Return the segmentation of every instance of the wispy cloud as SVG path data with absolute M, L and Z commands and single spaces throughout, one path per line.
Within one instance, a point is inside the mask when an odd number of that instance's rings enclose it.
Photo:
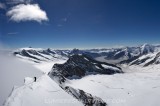
M 10 35 L 15 35 L 19 33 L 17 32 L 10 32 L 6 34 Z
M 11 8 L 11 9 L 5 14 L 11 18 L 9 19 L 16 22 L 25 21 L 36 21 L 40 23 L 43 21 L 47 21 L 49 20 L 45 11 L 40 8 L 38 4 L 20 4 L 18 5 L 17 5 Z
M 62 18 L 63 23 L 64 22 L 67 22 L 68 19 L 66 18 Z
M 0 2 L 0 9 L 6 9 L 6 5 L 5 4 Z

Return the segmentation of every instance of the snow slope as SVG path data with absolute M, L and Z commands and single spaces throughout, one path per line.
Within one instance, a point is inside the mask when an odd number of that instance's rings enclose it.
M 5 103 L 4 106 L 83 106 L 82 103 L 75 99 L 70 95 L 58 86 L 58 84 L 53 81 L 48 75 L 43 75 L 42 77 L 38 78 L 37 82 L 32 82 L 28 84 L 26 84 L 20 87 L 16 87 L 13 91 L 10 96 Z
M 21 61 L 18 61 L 20 60 L 16 58 L 11 56 L 6 55 L 8 52 L 4 54 L 0 53 L 0 106 L 2 106 L 2 105 L 6 99 L 9 95 L 14 85 L 18 86 L 22 86 L 24 82 L 24 78 L 29 76 L 30 77 L 34 77 L 34 76 L 38 77 L 42 75 L 42 72 L 36 68 L 29 64 Z
M 67 60 L 63 59 L 55 59 L 51 61 L 46 62 L 34 63 L 27 59 L 17 59 L 17 61 L 22 62 L 26 62 L 27 65 L 36 67 L 34 68 L 36 69 L 31 71 L 35 72 L 38 68 L 39 72 L 45 73 L 40 78 L 36 77 L 38 78 L 37 82 L 33 82 L 32 78 L 27 77 L 26 79 L 25 77 L 27 76 L 23 76 L 22 75 L 23 79 L 18 79 L 23 82 L 24 77 L 26 81 L 23 86 L 17 87 L 19 86 L 15 86 L 10 94 L 8 99 L 5 102 L 4 106 L 54 106 L 52 105 L 57 106 L 83 106 L 83 104 L 72 96 L 73 95 L 70 95 L 65 91 L 56 83 L 46 74 L 50 71 L 51 71 L 52 66 L 56 63 L 63 63 Z M 30 64 L 27 64 L 28 63 Z
M 37 64 L 33 63 L 35 64 L 32 63 L 34 67 L 35 67 L 45 73 L 46 73 L 50 72 L 52 68 L 55 63 L 62 64 L 68 60 L 62 59 L 54 59 L 53 61 L 43 62 Z

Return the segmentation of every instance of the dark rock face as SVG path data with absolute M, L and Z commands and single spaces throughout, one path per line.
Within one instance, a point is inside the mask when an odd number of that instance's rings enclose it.
M 58 83 L 61 88 L 69 94 L 71 95 L 79 101 L 81 102 L 86 106 L 107 106 L 107 105 L 101 98 L 97 97 L 85 92 L 85 91 L 78 89 L 73 88 L 69 86 L 66 86 L 65 83 L 67 80 L 66 78 L 57 71 L 53 72 L 53 71 L 48 74 L 50 78 L 51 78 L 56 82 Z
M 129 65 L 138 65 L 148 60 L 149 58 L 150 60 L 150 57 L 146 57 L 146 58 L 140 60 L 138 59 L 131 64 Z
M 133 57 L 128 59 L 120 62 L 119 64 L 126 64 L 124 63 L 128 64 L 137 59 L 138 57 L 139 59 L 139 56 L 135 56 Z
M 78 49 L 74 48 L 69 54 L 70 55 L 77 55 L 81 53 L 82 52 Z
M 144 65 L 144 66 L 148 66 L 152 64 L 160 64 L 160 52 L 156 54 L 155 58 Z
M 93 96 L 90 94 L 83 91 L 84 90 L 75 89 L 69 86 L 65 86 L 67 87 L 63 88 L 64 90 L 73 96 L 80 101 L 86 106 L 106 106 L 107 105 L 102 99 L 95 96 Z
M 23 56 L 29 57 L 37 60 L 41 60 L 35 57 L 30 55 L 27 51 L 23 49 L 21 52 L 15 52 L 15 54 L 19 54 Z M 30 53 L 38 54 L 35 52 L 35 51 L 30 51 Z
M 102 62 L 97 62 L 99 61 L 94 60 L 89 57 L 85 55 L 72 55 L 74 56 L 70 56 L 67 62 L 63 64 L 55 64 L 53 67 L 53 71 L 52 69 L 53 73 L 55 69 L 57 71 L 60 73 L 65 77 L 69 77 L 76 76 L 80 78 L 86 75 L 91 74 L 108 74 L 123 73 L 120 67 L 118 67 L 114 65 Z
M 81 78 L 86 75 L 93 74 L 108 74 L 123 73 L 121 69 L 121 68 L 118 67 L 114 65 L 102 62 L 99 62 L 85 55 L 77 55 L 79 54 L 70 56 L 67 62 L 63 64 L 55 64 L 52 69 L 52 71 L 47 74 L 54 80 L 54 81 L 58 83 L 61 88 L 74 97 L 78 100 L 82 102 L 85 106 L 105 106 L 107 105 L 101 98 L 97 97 L 85 92 L 85 91 L 78 89 L 73 88 L 69 86 L 66 86 L 65 83 L 68 79 L 66 78 L 75 78 L 75 76 L 79 78 Z
M 31 55 L 30 54 L 33 54 L 33 55 L 38 55 L 38 56 L 44 57 L 44 56 L 41 55 L 39 54 L 39 55 L 37 51 L 34 50 L 24 50 L 24 49 L 21 51 L 20 52 L 14 52 L 14 55 L 16 55 L 18 54 L 22 56 L 29 57 L 29 58 L 35 59 L 40 61 L 41 60 Z M 31 53 L 29 54 L 29 53 Z M 45 57 L 45 58 L 47 58 Z

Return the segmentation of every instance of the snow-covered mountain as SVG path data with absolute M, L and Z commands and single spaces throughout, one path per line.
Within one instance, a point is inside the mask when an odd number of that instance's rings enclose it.
M 123 73 L 123 72 L 120 67 L 118 67 L 114 65 L 102 62 L 99 62 L 90 58 L 85 55 L 82 55 L 76 54 L 71 56 L 70 56 L 68 60 L 63 64 L 55 64 L 52 69 L 52 70 L 48 75 L 55 81 L 56 81 L 59 86 L 67 92 L 73 96 L 77 99 L 81 101 L 82 101 L 83 104 L 87 106 L 106 106 L 107 103 L 102 100 L 101 98 L 94 96 L 91 95 L 93 94 L 89 94 L 84 91 L 79 89 L 75 89 L 74 87 L 68 86 L 65 84 L 67 83 L 69 79 L 79 79 L 83 77 L 87 76 L 91 74 L 91 75 L 102 74 L 110 74 Z
M 141 65 L 145 66 L 153 64 L 159 64 L 159 57 L 160 49 L 160 45 L 153 45 L 145 44 L 140 46 L 134 47 L 125 47 L 121 48 L 103 49 L 93 49 L 81 50 L 77 49 L 69 50 L 56 50 L 48 48 L 49 49 L 44 49 L 26 48 L 22 48 L 15 51 L 14 50 L 14 55 L 21 58 L 30 60 L 30 61 L 39 63 L 41 62 L 48 61 L 52 61 L 55 59 L 69 59 L 67 58 L 71 55 L 78 54 L 83 54 L 87 55 L 87 56 L 99 61 L 104 62 L 115 64 L 124 64 L 133 65 L 137 65 L 141 64 Z
M 32 62 L 38 63 L 52 61 L 55 59 L 66 59 L 68 55 L 68 50 L 53 50 L 49 48 L 48 49 L 36 48 L 20 48 L 22 49 L 15 50 L 13 54 L 18 57 L 23 59 L 28 60 Z
M 89 106 L 139 106 L 145 105 L 146 106 L 154 106 L 160 103 L 158 99 L 156 99 L 160 97 L 159 93 L 160 81 L 160 45 L 153 45 L 145 44 L 140 46 L 134 47 L 129 47 L 106 49 L 91 49 L 81 50 L 77 49 L 69 50 L 56 50 L 48 48 L 49 49 L 33 48 L 22 48 L 14 51 L 13 55 L 26 62 L 28 62 L 32 65 L 41 70 L 45 74 L 38 78 L 37 82 L 31 81 L 31 83 L 25 83 L 24 86 L 14 88 L 8 99 L 7 99 L 4 106 L 29 106 L 27 105 L 34 106 L 36 105 L 41 106 L 67 106 L 65 105 L 74 106 L 80 106 L 82 105 Z M 67 99 L 67 101 L 73 100 L 74 104 L 70 102 L 67 104 L 60 102 L 54 102 L 57 98 L 61 100 Z M 36 98 L 35 101 L 30 98 L 31 97 Z M 45 95 L 45 100 L 43 96 L 43 95 Z M 38 99 L 35 97 L 39 97 Z
M 77 99 L 81 101 L 82 101 L 83 104 L 89 106 L 106 106 L 107 103 L 106 103 L 100 98 L 87 93 L 84 91 L 79 89 L 75 89 L 75 88 L 70 86 L 66 86 L 66 83 L 70 81 L 67 80 L 72 79 L 79 79 L 83 77 L 87 76 L 91 74 L 91 75 L 102 74 L 110 74 L 123 73 L 123 72 L 120 67 L 118 67 L 114 65 L 102 62 L 99 62 L 90 58 L 85 55 L 82 55 L 77 54 L 70 56 L 68 60 L 63 64 L 55 64 L 52 69 L 52 70 L 48 75 L 55 81 L 56 81 L 59 86 L 67 92 L 73 96 Z
M 96 50 L 92 51 L 86 53 L 91 56 L 97 60 L 101 61 L 108 62 L 116 64 L 130 64 L 137 59 L 141 57 L 146 57 L 148 54 L 152 54 L 151 55 L 156 53 L 157 55 L 160 51 L 160 47 L 159 45 L 153 46 L 155 45 L 143 44 L 145 45 L 134 47 L 126 47 L 115 49 L 110 49 L 95 51 Z M 142 61 L 141 61 L 142 63 L 144 62 Z

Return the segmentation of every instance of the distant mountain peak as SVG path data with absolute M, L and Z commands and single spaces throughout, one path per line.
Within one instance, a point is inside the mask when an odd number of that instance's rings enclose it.
M 146 43 L 142 45 L 141 48 L 141 54 L 145 54 L 154 52 L 154 46 Z
M 141 59 L 145 57 L 146 57 L 149 53 L 150 58 L 155 57 L 155 54 L 160 52 L 160 45 L 153 45 L 145 43 L 145 44 L 139 46 L 133 47 L 128 47 L 109 49 L 93 49 L 81 50 L 74 48 L 76 49 L 70 50 L 56 50 L 48 48 L 49 49 L 35 48 L 21 48 L 17 50 L 13 51 L 13 54 L 17 56 L 17 57 L 24 58 L 32 62 L 34 62 L 38 63 L 46 61 L 51 61 L 59 58 L 68 59 L 70 56 L 70 59 L 74 57 L 75 54 L 76 55 L 87 55 L 87 56 L 99 61 L 104 62 L 115 64 L 126 64 L 135 63 L 134 61 L 137 59 L 141 60 Z M 147 58 L 145 59 L 144 59 L 138 63 L 135 64 L 141 64 L 145 62 L 150 61 L 152 61 Z M 154 54 L 152 55 L 150 55 L 150 54 Z M 77 59 L 79 58 L 77 57 L 76 57 Z M 149 62 L 152 63 L 154 62 Z M 72 55 L 73 57 L 71 57 Z M 82 57 L 81 59 L 83 59 Z

